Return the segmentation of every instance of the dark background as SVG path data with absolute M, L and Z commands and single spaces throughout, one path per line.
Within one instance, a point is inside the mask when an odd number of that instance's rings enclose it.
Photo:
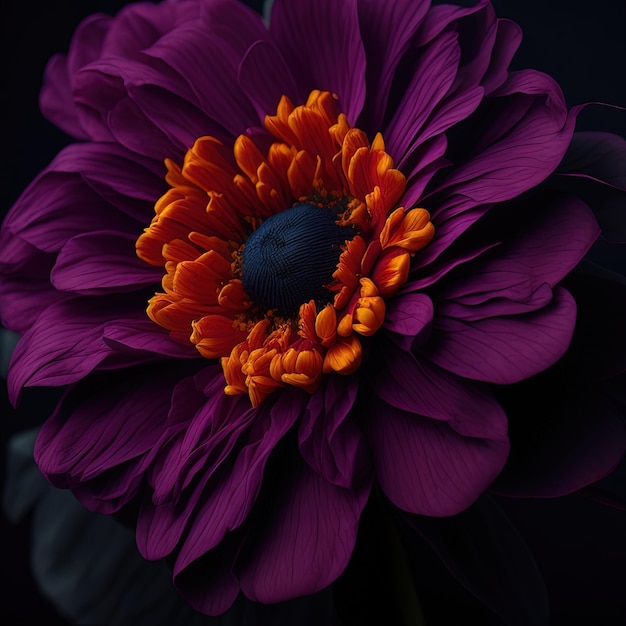
M 547 584 L 554 609 L 556 625 L 584 624 L 594 626 L 618 624 L 617 617 L 623 594 L 624 541 L 623 514 L 575 494 L 556 501 L 510 501 L 506 511 L 518 521 L 520 530 L 535 554 Z M 21 191 L 67 142 L 67 138 L 39 115 L 38 94 L 46 61 L 53 53 L 66 51 L 75 26 L 87 15 L 100 11 L 113 14 L 127 3 L 120 0 L 67 0 L 36 4 L 25 1 L 3 3 L 1 28 L 2 128 L 0 217 L 4 215 Z M 534 67 L 554 76 L 561 85 L 570 106 L 590 101 L 626 105 L 626 2 L 620 0 L 569 1 L 565 0 L 493 0 L 497 14 L 520 23 L 525 36 L 514 62 L 514 68 Z M 52 626 L 66 624 L 38 592 L 29 572 L 28 525 L 13 526 L 0 515 L 0 561 L 2 569 L 0 588 L 0 621 L 6 626 L 44 624 Z M 2 449 L 10 434 L 34 424 L 44 417 L 48 403 L 43 395 L 29 398 L 17 412 L 8 405 L 4 380 L 0 392 L 0 426 Z M 579 118 L 577 129 L 611 131 L 626 136 L 625 113 L 605 107 L 589 107 Z M 0 477 L 5 477 L 3 456 Z M 262 2 L 248 1 L 257 9 Z

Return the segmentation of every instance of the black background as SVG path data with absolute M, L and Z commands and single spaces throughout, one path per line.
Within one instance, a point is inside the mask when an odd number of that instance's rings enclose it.
M 623 593 L 624 543 L 623 514 L 575 495 L 554 501 L 510 501 L 506 510 L 520 522 L 520 530 L 533 550 L 548 585 L 554 611 L 554 625 L 587 624 L 591 626 L 617 624 Z M 66 51 L 74 27 L 87 15 L 100 11 L 112 14 L 129 2 L 110 0 L 59 0 L 48 3 L 11 2 L 3 4 L 1 45 L 2 107 L 1 193 L 0 216 L 4 215 L 21 191 L 67 142 L 67 137 L 43 119 L 38 110 L 38 94 L 45 64 L 53 53 Z M 569 105 L 595 101 L 626 106 L 626 2 L 620 0 L 569 1 L 565 0 L 494 0 L 498 16 L 511 18 L 524 28 L 524 40 L 514 62 L 514 68 L 534 67 L 552 75 L 562 86 Z M 44 624 L 52 626 L 66 624 L 37 590 L 28 570 L 28 525 L 13 526 L 4 517 L 0 517 L 0 622 L 6 626 Z M 40 421 L 47 406 L 44 396 L 31 397 L 17 412 L 9 406 L 3 381 L 0 399 L 2 445 L 12 433 Z M 607 130 L 626 136 L 625 113 L 603 107 L 590 107 L 579 116 L 578 130 Z M 311 33 L 310 45 L 314 45 L 316 33 Z M 258 9 L 261 2 L 247 2 Z M 0 480 L 5 476 L 3 459 Z

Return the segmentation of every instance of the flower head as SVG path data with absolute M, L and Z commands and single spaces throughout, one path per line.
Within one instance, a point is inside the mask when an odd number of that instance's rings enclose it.
M 1 258 L 2 323 L 23 334 L 13 359 L 8 387 L 15 402 L 24 386 L 68 386 L 55 412 L 39 433 L 34 456 L 51 483 L 71 490 L 88 508 L 105 513 L 134 512 L 139 550 L 148 559 L 171 558 L 175 586 L 194 607 L 210 615 L 224 612 L 241 592 L 253 601 L 274 602 L 321 590 L 344 571 L 355 544 L 359 518 L 375 482 L 389 502 L 406 512 L 432 516 L 453 515 L 470 506 L 500 474 L 509 452 L 507 415 L 493 390 L 533 377 L 556 363 L 569 347 L 576 320 L 576 303 L 562 283 L 601 232 L 591 209 L 580 198 L 543 184 L 559 165 L 572 138 L 577 110 L 569 111 L 554 80 L 533 69 L 510 73 L 507 67 L 521 39 L 518 26 L 496 17 L 488 1 L 465 8 L 411 1 L 275 0 L 269 24 L 235 0 L 167 0 L 160 4 L 132 4 L 113 18 L 97 14 L 80 25 L 69 53 L 50 60 L 41 100 L 45 115 L 79 141 L 63 150 L 22 195 L 3 224 Z M 311 31 L 325 35 L 309 45 Z

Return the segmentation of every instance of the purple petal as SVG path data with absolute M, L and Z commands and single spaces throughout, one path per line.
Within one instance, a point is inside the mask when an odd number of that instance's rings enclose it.
M 164 62 L 178 83 L 181 79 L 192 91 L 200 109 L 232 135 L 239 135 L 248 127 L 259 123 L 259 118 L 237 82 L 237 72 L 240 61 L 252 43 L 268 38 L 268 34 L 259 16 L 243 4 L 227 1 L 211 3 L 202 18 L 179 25 L 144 52 L 152 58 Z M 167 87 L 161 80 L 161 86 Z
M 172 339 L 166 331 L 156 325 L 145 316 L 138 319 L 114 321 L 104 327 L 102 335 L 104 343 L 116 353 L 122 353 L 126 352 L 130 354 L 143 353 L 179 359 L 184 358 L 200 358 L 197 350 L 191 345 L 182 344 Z
M 119 291 L 136 290 L 151 284 L 159 283 L 163 273 L 162 269 L 155 268 L 138 258 L 135 251 L 136 236 L 132 234 L 117 233 L 112 231 L 99 231 L 74 237 L 67 242 L 60 252 L 50 278 L 52 285 L 60 291 L 69 291 L 80 294 L 91 294 L 96 295 Z
M 87 383 L 65 396 L 52 418 L 45 422 L 40 431 L 35 448 L 35 459 L 42 472 L 57 486 L 72 487 L 80 486 L 89 493 L 93 500 L 110 499 L 109 490 L 121 496 L 120 505 L 132 499 L 138 489 L 138 482 L 143 470 L 141 460 L 151 449 L 160 435 L 166 418 L 172 391 L 179 378 L 171 367 L 165 368 L 161 365 L 109 377 L 105 381 Z M 100 477 L 94 492 L 89 489 L 88 482 Z M 111 471 L 110 485 L 102 477 Z M 131 473 L 125 466 L 131 461 Z
M 551 182 L 555 186 L 572 192 L 586 200 L 596 215 L 602 228 L 604 238 L 613 243 L 626 242 L 626 176 L 626 142 L 623 138 L 609 133 L 587 132 L 574 133 L 572 141 L 564 158 Z
M 533 381 L 507 391 L 512 421 L 512 441 L 511 458 L 495 486 L 495 493 L 516 497 L 558 497 L 575 492 L 607 476 L 623 462 L 626 449 L 624 426 L 621 420 L 624 408 L 617 395 L 604 385 L 568 384 L 563 388 L 546 380 L 545 387 L 537 389 L 532 387 Z M 542 395 L 541 407 L 528 401 L 537 397 L 537 391 Z
M 463 436 L 492 439 L 498 439 L 506 435 L 506 422 L 500 409 L 486 385 L 463 379 L 421 358 L 386 343 L 383 357 L 377 364 L 378 368 L 368 372 L 368 383 L 379 398 L 387 404 L 396 408 L 440 421 L 448 422 L 454 430 Z M 493 419 L 482 419 L 492 414 Z
M 576 303 L 565 289 L 557 287 L 554 292 L 554 299 L 550 305 L 538 311 L 524 315 L 487 318 L 479 321 L 470 322 L 444 317 L 436 319 L 429 343 L 421 349 L 438 366 L 464 377 L 499 384 L 508 384 L 522 380 L 543 371 L 563 356 L 571 340 L 576 319 Z
M 487 96 L 494 90 L 501 86 L 507 79 L 509 65 L 519 46 L 522 40 L 522 30 L 518 24 L 507 19 L 497 19 L 497 27 L 496 40 L 491 54 L 490 63 L 485 76 L 481 83 L 484 87 Z
M 429 2 L 416 2 L 412 0 L 401 0 L 389 2 L 378 2 L 374 0 L 361 0 L 358 4 L 358 21 L 366 59 L 366 80 L 369 97 L 365 103 L 359 122 L 360 127 L 370 132 L 377 132 L 381 128 L 391 86 L 398 64 L 410 45 L 412 38 L 427 12 L 429 7 Z
M 0 322 L 4 327 L 23 334 L 30 328 L 41 311 L 54 302 L 67 297 L 51 288 L 49 282 L 50 272 L 54 262 L 54 255 L 43 253 L 17 236 L 13 236 L 6 230 L 1 230 L 0 235 L 0 299 L 2 303 L 2 314 Z
M 182 596 L 194 609 L 210 616 L 216 616 L 221 615 L 231 607 L 239 594 L 240 588 L 238 581 L 232 572 L 232 566 L 239 548 L 237 538 L 227 535 L 219 545 L 200 559 L 181 571 L 173 577 L 174 586 Z M 225 618 L 226 623 L 231 619 Z
M 562 162 L 556 173 L 573 176 L 583 176 L 595 179 L 619 190 L 626 191 L 626 172 L 623 167 L 626 162 L 626 139 L 614 134 L 602 132 L 577 132 L 572 136 L 572 141 Z
M 289 60 L 294 76 L 299 83 L 298 103 L 303 103 L 313 89 L 325 90 L 338 95 L 341 109 L 346 115 L 350 124 L 355 124 L 364 105 L 366 88 L 365 81 L 366 60 L 359 28 L 359 19 L 356 0 L 349 0 L 339 3 L 328 0 L 302 0 L 295 11 L 291 0 L 276 0 L 272 6 L 270 32 L 283 57 Z M 322 39 L 316 39 L 316 34 L 323 34 Z
M 298 90 L 289 66 L 276 47 L 272 42 L 257 41 L 247 51 L 239 66 L 238 79 L 242 88 L 254 106 L 260 119 L 264 119 L 265 115 L 275 113 L 281 97 L 285 95 L 296 103 Z
M 385 134 L 387 150 L 401 166 L 408 152 L 418 143 L 417 138 L 422 128 L 435 108 L 441 101 L 450 88 L 457 73 L 460 53 L 456 35 L 452 33 L 446 33 L 428 47 L 420 57 L 414 68 L 414 74 L 392 119 Z
M 413 338 L 423 331 L 432 321 L 434 312 L 432 300 L 426 294 L 409 294 L 390 299 L 387 303 L 387 307 L 385 315 L 384 328 L 395 333 L 412 337 Z
M 329 376 L 324 385 L 313 395 L 308 403 L 301 421 L 298 436 L 300 452 L 311 468 L 332 484 L 350 489 L 367 474 L 369 467 L 368 454 L 362 434 L 351 413 L 357 395 L 358 381 L 353 377 Z
M 537 218 L 526 226 L 519 236 L 493 249 L 491 254 L 471 265 L 460 279 L 451 281 L 437 296 L 473 305 L 501 296 L 514 300 L 522 299 L 545 283 L 553 287 L 567 275 L 585 255 L 601 232 L 590 208 L 576 197 L 563 196 L 545 201 Z
M 175 577 L 223 540 L 227 530 L 239 527 L 245 520 L 258 495 L 268 457 L 280 440 L 293 425 L 303 409 L 304 395 L 287 390 L 277 396 L 273 403 L 267 402 L 257 408 L 253 426 L 237 453 L 230 455 L 214 475 L 207 471 L 177 503 L 169 503 L 156 506 L 147 503 L 138 519 L 137 536 L 139 549 L 146 558 L 161 558 L 173 550 L 186 529 L 185 538 L 178 555 L 174 570 Z M 232 403 L 239 403 L 239 399 L 227 396 Z
M 126 350 L 118 353 L 104 341 L 105 329 L 109 326 L 117 327 L 126 320 L 132 323 L 145 320 L 140 300 L 135 303 L 136 314 L 128 315 L 133 303 L 129 295 L 119 299 L 108 296 L 105 308 L 97 298 L 84 299 L 78 298 L 57 302 L 42 312 L 31 329 L 22 337 L 13 354 L 8 381 L 11 401 L 15 403 L 23 386 L 62 386 L 78 381 L 98 367 L 107 368 L 107 358 L 117 357 L 111 365 L 119 367 L 160 358 L 160 353 Z M 153 324 L 155 334 L 164 335 L 162 330 Z M 161 341 L 155 341 L 157 347 L 163 346 Z
M 435 228 L 435 236 L 428 246 L 418 252 L 412 262 L 412 273 L 419 275 L 415 279 L 415 285 L 422 287 L 435 283 L 442 276 L 453 268 L 466 260 L 479 256 L 493 245 L 474 241 L 464 250 L 454 249 L 454 254 L 450 249 L 453 243 L 480 219 L 490 211 L 492 205 L 477 205 L 474 201 L 462 195 L 454 195 L 435 208 L 436 215 L 431 215 Z M 430 203 L 424 201 L 423 206 L 430 207 Z M 432 263 L 434 267 L 423 269 Z
M 93 231 L 106 230 L 140 234 L 142 224 L 146 224 L 153 215 L 153 204 L 164 191 L 164 183 L 147 170 L 128 160 L 128 153 L 124 152 L 125 158 L 121 158 L 121 149 L 114 147 L 96 149 L 93 144 L 77 144 L 64 149 L 55 159 L 29 186 L 11 209 L 5 220 L 4 228 L 44 252 L 56 252 L 73 236 Z
M 489 0 L 480 0 L 473 7 L 465 7 L 449 4 L 436 5 L 429 10 L 419 29 L 414 41 L 414 45 L 421 46 L 428 44 L 436 37 L 445 30 L 448 30 L 453 23 L 482 10 L 489 4 Z M 456 30 L 457 25 L 452 26 L 452 30 Z
M 274 505 L 261 530 L 262 535 L 255 545 L 244 546 L 244 556 L 236 565 L 242 590 L 248 598 L 265 603 L 277 602 L 319 591 L 336 580 L 346 567 L 355 545 L 359 518 L 369 494 L 369 485 L 356 490 L 347 490 L 327 482 L 324 478 L 304 464 L 298 464 L 285 478 L 287 484 L 274 495 Z
M 54 124 L 72 136 L 78 139 L 86 139 L 99 140 L 106 139 L 106 134 L 90 133 L 82 126 L 77 108 L 74 102 L 72 93 L 73 85 L 73 74 L 81 67 L 98 58 L 101 51 L 103 40 L 113 20 L 109 16 L 99 15 L 94 15 L 85 19 L 76 29 L 68 55 L 56 55 L 50 59 L 45 69 L 43 86 L 40 95 L 40 105 L 43 115 Z
M 564 154 L 572 136 L 575 116 L 568 114 L 561 90 L 550 77 L 532 70 L 510 74 L 508 81 L 493 94 L 496 98 L 489 100 L 489 106 L 481 108 L 467 120 L 466 136 L 459 139 L 461 143 L 465 142 L 469 153 L 458 166 L 453 168 L 440 188 L 445 190 L 446 194 L 457 193 L 465 195 L 478 204 L 508 200 L 519 195 L 542 181 L 556 168 Z M 477 133 L 477 140 L 469 136 L 467 132 Z
M 509 446 L 506 434 L 506 417 L 497 403 L 493 402 L 490 411 L 477 410 L 471 403 L 466 408 L 468 422 L 493 422 L 492 437 L 463 436 L 449 424 L 399 410 L 373 397 L 367 416 L 366 428 L 374 459 L 376 476 L 386 496 L 398 507 L 408 512 L 431 516 L 455 515 L 469 506 L 486 490 L 502 469 L 507 458 Z

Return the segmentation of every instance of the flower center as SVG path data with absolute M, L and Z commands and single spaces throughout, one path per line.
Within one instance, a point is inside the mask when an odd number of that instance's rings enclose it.
M 240 135 L 230 147 L 213 137 L 199 137 L 185 155 L 182 167 L 166 158 L 168 190 L 156 203 L 154 219 L 137 241 L 137 254 L 150 264 L 164 268 L 162 287 L 148 302 L 147 315 L 168 331 L 174 340 L 193 345 L 204 358 L 218 359 L 223 368 L 226 394 L 248 394 L 254 407 L 278 389 L 290 385 L 314 394 L 325 375 L 350 375 L 362 365 L 363 344 L 383 326 L 387 302 L 409 278 L 412 257 L 432 239 L 435 229 L 425 208 L 400 206 L 407 178 L 395 167 L 379 132 L 371 141 L 363 130 L 351 127 L 330 92 L 313 91 L 303 105 L 295 106 L 283 95 L 274 115 L 267 115 L 263 123 L 273 142 L 263 149 L 252 136 Z
M 259 305 L 266 309 L 272 309 L 289 316 L 296 314 L 303 303 L 313 300 L 320 309 L 333 300 L 334 294 L 325 287 L 331 282 L 344 244 L 355 236 L 353 227 L 337 225 L 337 215 L 346 208 L 339 203 L 329 207 L 304 202 L 268 218 L 247 239 L 242 256 L 242 282 L 245 292 Z

